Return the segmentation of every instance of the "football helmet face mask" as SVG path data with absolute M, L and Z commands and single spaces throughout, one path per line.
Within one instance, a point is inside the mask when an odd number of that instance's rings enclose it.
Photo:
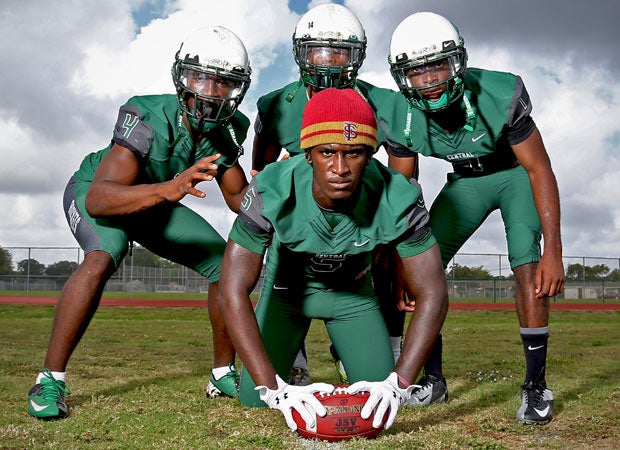
M 307 86 L 311 86 L 317 90 L 321 90 L 329 87 L 340 88 L 350 87 L 355 83 L 358 72 L 366 55 L 366 38 L 364 29 L 358 19 L 349 9 L 337 4 L 322 4 L 310 10 L 301 18 L 296 27 L 293 36 L 293 53 L 295 61 L 299 68 L 302 82 Z
M 426 111 L 436 111 L 444 109 L 463 96 L 464 88 L 464 76 L 466 71 L 467 55 L 463 39 L 458 30 L 450 21 L 439 15 L 427 11 L 410 15 L 399 24 L 392 35 L 388 60 L 391 73 L 400 90 L 414 108 Z
M 172 67 L 172 76 L 176 89 L 180 108 L 186 115 L 192 128 L 199 133 L 207 131 L 218 124 L 225 123 L 233 116 L 249 87 L 251 70 L 246 49 L 241 40 L 231 31 L 223 27 L 217 26 L 200 29 L 191 34 L 181 45 L 175 56 L 175 60 Z

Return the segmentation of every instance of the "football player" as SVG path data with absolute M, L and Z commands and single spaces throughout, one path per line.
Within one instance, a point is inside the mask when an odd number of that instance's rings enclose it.
M 119 266 L 132 241 L 137 242 L 158 255 L 193 269 L 209 280 L 209 314 L 213 329 L 214 366 L 207 389 L 207 396 L 236 396 L 239 376 L 234 366 L 235 352 L 228 336 L 216 302 L 221 260 L 226 242 L 207 221 L 179 201 L 187 195 L 204 198 L 206 194 L 195 187 L 199 182 L 216 180 L 230 210 L 237 211 L 248 182 L 238 160 L 250 121 L 237 110 L 249 86 L 251 70 L 247 52 L 241 40 L 230 30 L 215 26 L 201 29 L 188 36 L 175 55 L 172 75 L 177 94 L 152 95 L 131 97 L 120 109 L 110 144 L 104 149 L 88 155 L 69 181 L 64 194 L 64 209 L 72 232 L 85 253 L 84 260 L 68 280 L 60 295 L 44 365 L 28 395 L 28 413 L 40 419 L 65 418 L 69 412 L 64 398 L 69 392 L 64 378 L 67 363 L 98 307 L 105 284 Z
M 560 207 L 557 183 L 540 133 L 531 115 L 532 103 L 521 77 L 512 74 L 467 67 L 467 52 L 458 29 L 447 19 L 434 13 L 420 12 L 407 17 L 396 27 L 391 39 L 389 55 L 390 71 L 403 96 L 403 102 L 386 121 L 394 127 L 388 132 L 391 139 L 389 165 L 409 177 L 414 174 L 418 154 L 443 159 L 452 164 L 453 171 L 430 209 L 431 227 L 440 247 L 444 267 L 493 210 L 500 209 L 506 233 L 510 264 L 516 280 L 516 306 L 526 363 L 525 381 L 521 388 L 521 405 L 517 413 L 518 422 L 544 424 L 553 418 L 553 396 L 546 384 L 545 372 L 549 323 L 549 298 L 563 291 L 564 281 L 560 227 Z M 441 364 L 442 341 L 441 335 L 425 367 L 424 374 L 411 398 L 412 403 L 418 405 L 447 401 L 448 391 Z M 544 249 L 541 257 L 540 244 L 541 233 L 544 238 Z
M 253 146 L 253 174 L 264 169 L 266 165 L 276 161 L 283 151 L 285 157 L 303 154 L 300 144 L 301 117 L 306 103 L 316 93 L 326 88 L 352 88 L 365 98 L 375 111 L 401 101 L 399 92 L 376 87 L 357 78 L 358 73 L 365 57 L 367 40 L 364 28 L 354 13 L 346 7 L 336 4 L 322 4 L 311 9 L 300 18 L 293 34 L 293 54 L 300 73 L 299 80 L 260 97 L 257 103 L 258 114 L 255 123 L 255 136 Z M 397 310 L 393 285 L 396 284 L 393 259 L 389 257 L 391 249 L 387 248 L 377 252 L 378 263 L 373 265 L 377 291 L 382 299 L 382 310 L 389 328 L 392 345 L 392 354 L 396 360 L 400 354 L 405 315 Z M 303 345 L 289 378 L 290 382 L 297 385 L 309 384 L 311 380 Z M 343 383 L 347 381 L 345 368 L 332 346 L 332 353 L 336 360 L 336 367 Z M 382 128 L 379 127 L 378 145 L 384 144 Z M 268 258 L 274 257 L 268 253 Z
M 328 88 L 317 93 L 306 103 L 301 124 L 300 145 L 305 154 L 269 165 L 251 180 L 238 216 L 232 227 L 224 256 L 220 286 L 220 307 L 231 337 L 244 365 L 241 377 L 239 399 L 247 406 L 267 406 L 281 410 L 292 430 L 297 428 L 291 410 L 296 409 L 309 427 L 315 426 L 316 414 L 323 416 L 326 410 L 314 396 L 315 392 L 331 392 L 335 387 L 322 383 L 296 387 L 286 382 L 296 355 L 313 318 L 323 320 L 332 341 L 346 368 L 351 385 L 348 392 L 369 391 L 370 395 L 361 415 L 366 419 L 375 410 L 373 426 L 389 428 L 413 388 L 411 384 L 419 372 L 439 333 L 448 307 L 447 286 L 438 248 L 429 226 L 429 218 L 419 185 L 388 169 L 373 157 L 377 144 L 377 125 L 374 113 L 368 103 L 354 90 Z M 395 366 L 388 332 L 370 276 L 371 261 L 376 247 L 388 244 L 394 245 L 402 262 L 407 285 L 416 302 L 401 355 Z M 254 312 L 249 296 L 261 273 L 263 255 L 270 243 L 276 258 L 268 261 L 263 290 Z M 413 309 L 403 301 L 400 306 L 405 312 Z

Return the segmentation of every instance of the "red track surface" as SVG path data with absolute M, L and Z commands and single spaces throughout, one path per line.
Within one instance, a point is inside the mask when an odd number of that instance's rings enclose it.
M 207 307 L 207 300 L 172 300 L 150 299 L 114 299 L 104 298 L 101 302 L 101 306 L 124 306 L 147 307 Z M 620 302 L 608 303 L 555 303 L 551 302 L 551 310 L 620 310 Z M 58 302 L 56 297 L 20 296 L 0 296 L 0 304 L 21 304 L 44 305 L 54 305 Z M 453 303 L 450 304 L 450 310 L 515 310 L 514 303 Z

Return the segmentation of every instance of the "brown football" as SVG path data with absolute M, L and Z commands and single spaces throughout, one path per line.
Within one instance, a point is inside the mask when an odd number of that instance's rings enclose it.
M 346 387 L 338 386 L 332 394 L 315 393 L 315 397 L 325 406 L 327 413 L 323 418 L 317 415 L 316 426 L 312 429 L 307 428 L 304 421 L 295 409 L 291 412 L 298 427 L 296 432 L 307 439 L 317 439 L 329 441 L 338 441 L 357 437 L 366 438 L 375 438 L 383 429 L 383 424 L 378 428 L 374 428 L 372 424 L 374 413 L 367 419 L 362 419 L 360 413 L 370 394 L 364 391 L 353 394 L 347 394 Z

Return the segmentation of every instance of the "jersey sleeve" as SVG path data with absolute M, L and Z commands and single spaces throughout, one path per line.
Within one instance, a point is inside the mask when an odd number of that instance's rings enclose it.
M 268 115 L 270 108 L 273 108 L 273 101 L 270 95 L 266 95 L 259 98 L 256 104 L 257 110 L 257 114 L 254 123 L 254 131 L 256 135 L 273 134 L 273 124 L 270 125 L 271 128 L 269 128 L 265 125 L 269 125 Z
M 264 217 L 262 213 L 263 207 L 263 201 L 256 185 L 256 178 L 253 178 L 250 183 L 245 194 L 237 217 L 229 234 L 229 238 L 246 249 L 258 254 L 264 254 L 273 232 L 273 227 L 269 220 Z
M 382 131 L 383 139 L 379 144 L 385 147 L 387 152 L 393 156 L 401 158 L 410 158 L 416 156 L 409 148 L 398 142 L 390 137 L 390 127 L 387 123 L 385 119 L 378 117 L 378 125 Z
M 133 152 L 140 161 L 148 155 L 152 145 L 154 136 L 153 129 L 145 122 L 142 114 L 136 106 L 128 102 L 120 108 L 117 120 L 114 128 L 112 141 L 115 143 L 128 149 Z
M 421 190 L 417 199 L 407 217 L 407 231 L 401 237 L 396 246 L 399 255 L 403 258 L 412 257 L 422 253 L 434 245 L 436 241 L 431 231 L 430 224 L 430 217 L 425 205 Z M 411 180 L 412 183 L 417 183 L 415 180 Z
M 256 135 L 260 135 L 262 133 L 263 129 L 263 125 L 260 113 L 257 113 L 254 123 L 254 131 Z
M 429 228 L 426 233 L 417 240 L 408 240 L 400 242 L 396 247 L 399 255 L 403 258 L 413 257 L 420 254 L 424 252 L 433 246 L 437 242 Z
M 264 254 L 269 244 L 270 238 L 270 233 L 258 233 L 239 217 L 233 222 L 233 225 L 229 234 L 229 239 L 248 250 L 257 254 Z
M 506 124 L 506 135 L 508 142 L 512 145 L 518 144 L 530 136 L 536 127 L 531 115 L 532 107 L 530 98 L 528 93 L 520 76 L 516 76 L 514 94 L 511 103 Z

